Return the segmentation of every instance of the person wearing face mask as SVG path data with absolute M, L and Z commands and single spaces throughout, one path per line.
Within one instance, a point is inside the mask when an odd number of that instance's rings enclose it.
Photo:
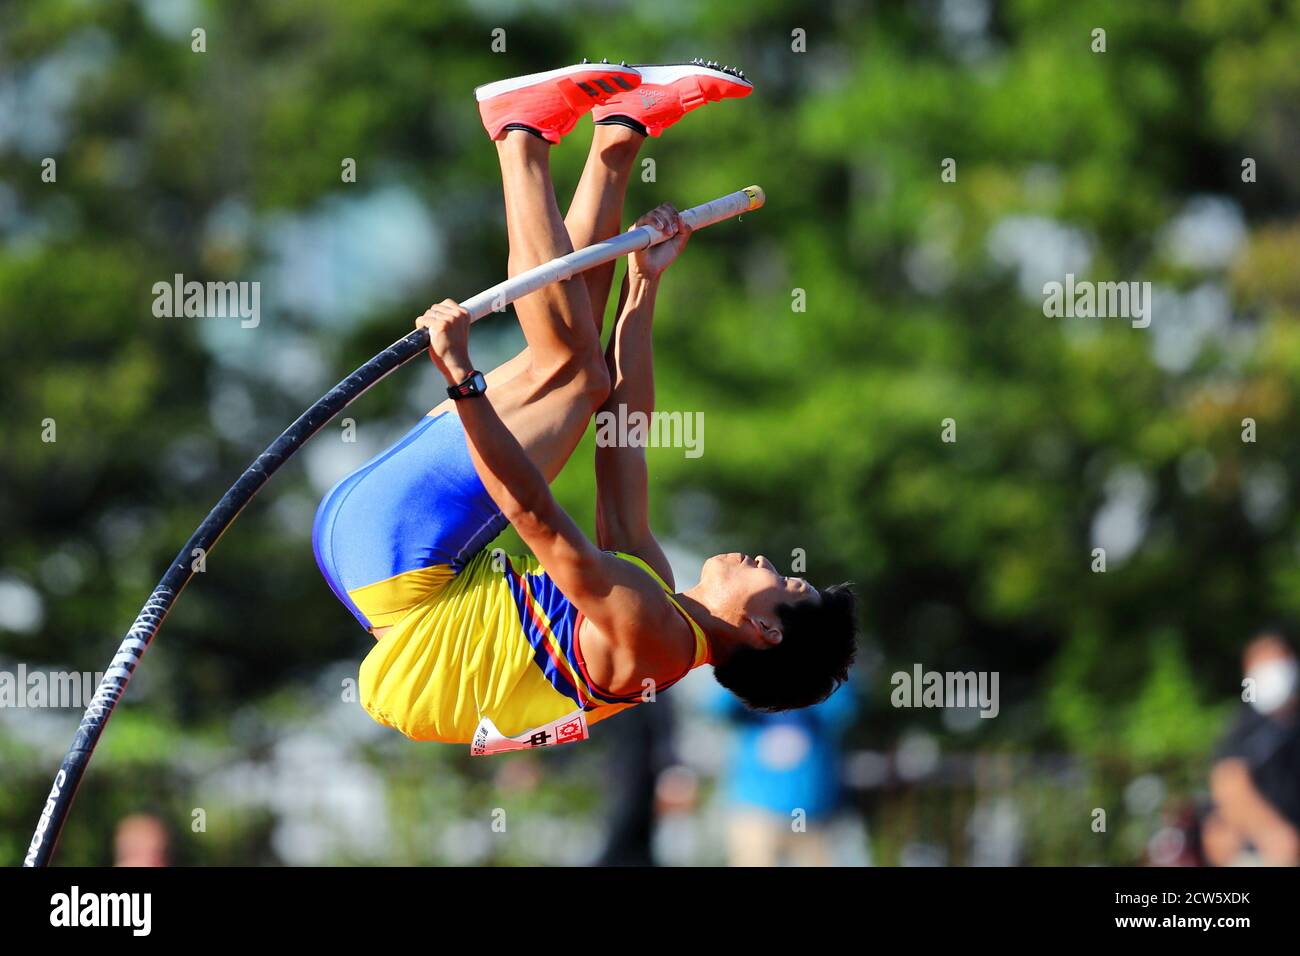
M 1210 788 L 1214 806 L 1202 824 L 1202 841 L 1206 860 L 1213 865 L 1300 865 L 1300 729 L 1298 683 L 1300 673 L 1295 652 L 1283 635 L 1271 629 L 1256 636 L 1246 647 L 1243 658 L 1244 672 L 1242 699 L 1246 704 L 1218 747 L 1210 776 Z

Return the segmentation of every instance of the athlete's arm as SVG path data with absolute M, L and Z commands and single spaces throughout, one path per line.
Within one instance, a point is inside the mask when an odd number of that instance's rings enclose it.
M 559 589 L 605 634 L 625 635 L 662 626 L 673 610 L 652 580 L 631 565 L 599 550 L 555 500 L 548 483 L 493 407 L 484 397 L 460 399 L 455 406 L 466 434 L 475 468 L 489 495 L 542 564 Z M 429 329 L 431 355 L 449 384 L 460 384 L 473 372 L 468 350 L 469 315 L 457 304 L 449 299 L 431 308 L 416 324 Z
M 639 219 L 635 225 L 653 224 L 674 237 L 629 257 L 628 274 L 621 291 L 617 321 L 606 351 L 612 389 L 599 413 L 611 414 L 614 422 L 628 420 L 636 413 L 653 414 L 655 403 L 652 337 L 653 312 L 661 274 L 686 245 L 690 233 L 671 206 L 661 206 Z M 597 536 L 601 547 L 631 553 L 641 558 L 672 587 L 673 579 L 670 565 L 650 528 L 648 517 L 648 472 L 644 447 L 628 447 L 620 441 L 601 442 L 599 429 L 594 463 L 597 481 Z

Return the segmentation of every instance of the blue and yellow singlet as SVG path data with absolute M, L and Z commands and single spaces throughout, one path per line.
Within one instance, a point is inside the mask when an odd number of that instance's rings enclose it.
M 507 739 L 537 731 L 535 743 L 552 743 L 548 731 L 581 713 L 584 727 L 640 702 L 640 692 L 615 696 L 591 681 L 580 648 L 581 615 L 533 557 L 509 556 L 486 547 L 506 524 L 475 473 L 458 417 L 448 413 L 425 418 L 396 444 L 345 478 L 326 495 L 317 513 L 313 537 L 318 564 L 336 594 L 366 628 L 389 627 L 360 665 L 360 701 L 373 718 L 413 739 L 477 744 L 489 728 Z M 694 660 L 684 672 L 707 662 L 707 644 L 702 629 L 679 605 L 666 583 L 638 557 L 617 553 L 652 576 L 696 635 Z

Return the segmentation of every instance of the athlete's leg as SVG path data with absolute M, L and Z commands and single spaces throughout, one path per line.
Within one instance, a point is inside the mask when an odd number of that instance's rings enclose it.
M 491 376 L 488 395 L 499 415 L 549 481 L 562 469 L 608 391 L 608 378 L 585 282 L 576 277 L 564 282 L 554 283 L 513 303 L 529 348 Z M 549 172 L 549 144 L 525 131 L 510 131 L 496 144 L 502 172 L 510 250 L 509 274 L 515 274 L 572 251 L 572 245 L 557 206 Z
M 626 190 L 636 155 L 645 137 L 629 128 L 616 125 L 598 125 L 595 130 L 587 161 L 567 213 L 565 224 L 573 249 L 579 249 L 617 234 L 621 230 Z M 600 331 L 611 287 L 615 262 L 581 273 L 587 286 L 596 328 Z M 525 370 L 530 360 L 530 352 L 526 348 L 487 374 L 489 390 L 496 388 Z M 430 413 L 437 414 L 451 406 L 444 402 Z
M 377 638 L 420 600 L 450 579 L 501 530 L 505 522 L 476 477 L 476 454 L 455 424 L 456 403 L 451 403 L 447 417 L 426 418 L 396 445 L 331 491 L 318 514 L 314 536 L 321 567 L 339 597 Z M 558 474 L 581 437 L 593 412 L 607 398 L 609 379 L 584 282 L 576 278 L 548 286 L 515 302 L 515 310 L 528 343 L 527 358 L 513 377 L 489 387 L 488 399 L 548 481 Z M 529 132 L 511 131 L 497 145 L 502 172 L 510 247 L 511 275 L 573 251 L 555 200 L 549 172 L 549 145 Z
M 645 136 L 623 125 L 596 125 L 586 163 L 565 219 L 565 225 L 575 249 L 615 236 L 621 231 L 625 196 L 634 162 Z M 612 262 L 589 270 L 582 274 L 587 286 L 593 317 L 598 333 L 602 327 L 616 263 Z

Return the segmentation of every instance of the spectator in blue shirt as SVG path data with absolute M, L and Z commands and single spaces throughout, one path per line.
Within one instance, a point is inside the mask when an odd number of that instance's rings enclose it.
M 708 709 L 713 716 L 727 720 L 734 729 L 731 754 L 723 785 L 729 814 L 728 841 L 729 862 L 734 866 L 829 865 L 832 860 L 825 828 L 841 806 L 840 739 L 857 712 L 852 684 L 845 683 L 823 702 L 812 707 L 772 714 L 747 710 L 732 694 L 720 692 L 710 699 Z

